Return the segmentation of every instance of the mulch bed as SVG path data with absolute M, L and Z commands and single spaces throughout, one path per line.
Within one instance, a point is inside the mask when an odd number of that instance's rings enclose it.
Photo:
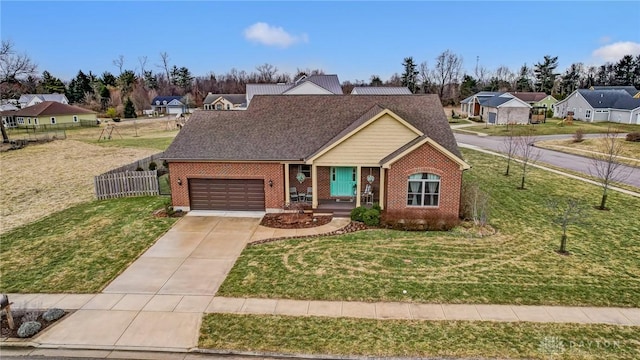
M 1 322 L 1 329 L 0 333 L 2 338 L 19 338 L 17 332 L 19 328 L 22 323 L 22 319 L 25 314 L 29 314 L 30 315 L 34 313 L 37 314 L 37 318 L 35 321 L 39 322 L 41 326 L 40 330 L 33 336 L 36 336 L 44 331 L 48 327 L 60 320 L 65 318 L 69 312 L 65 310 L 65 315 L 59 319 L 50 322 L 42 319 L 42 314 L 46 311 L 42 310 L 29 310 L 25 311 L 21 310 L 13 310 L 12 313 L 15 325 L 15 329 L 10 329 L 6 315 L 3 311 Z
M 168 217 L 168 216 L 165 209 L 160 209 L 155 211 L 154 210 L 153 215 L 155 217 Z M 179 210 L 175 211 L 174 211 L 170 217 L 183 217 L 186 213 L 186 212 Z
M 349 223 L 349 224 L 342 228 L 331 232 L 320 234 L 315 235 L 299 236 L 291 236 L 274 238 L 266 239 L 251 242 L 246 246 L 251 246 L 283 240 L 298 238 L 312 238 L 328 236 L 339 235 L 370 229 L 370 228 L 363 223 L 353 221 Z
M 266 214 L 261 221 L 260 225 L 273 228 L 288 229 L 298 229 L 311 228 L 327 224 L 332 221 L 332 216 L 315 216 L 311 213 L 273 213 L 271 214 Z

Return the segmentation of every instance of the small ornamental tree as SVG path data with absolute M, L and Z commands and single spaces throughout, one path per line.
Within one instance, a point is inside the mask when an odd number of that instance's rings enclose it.
M 517 138 L 515 133 L 515 129 L 511 128 L 508 133 L 504 138 L 502 146 L 503 151 L 507 157 L 507 165 L 506 170 L 504 175 L 509 177 L 510 173 L 510 164 L 514 157 L 516 153 L 517 149 Z
M 622 139 L 618 139 L 616 133 L 613 129 L 609 128 L 606 134 L 598 140 L 598 146 L 597 151 L 593 157 L 591 162 L 590 173 L 600 185 L 603 190 L 600 204 L 598 209 L 602 210 L 606 210 L 607 193 L 612 183 L 621 181 L 630 176 L 630 172 L 622 164 L 618 162 L 617 158 L 622 155 L 624 144 Z
M 137 117 L 134 105 L 133 103 L 129 97 L 127 97 L 127 99 L 124 105 L 124 118 L 135 118 Z
M 533 146 L 537 139 L 530 129 L 524 134 L 517 139 L 518 154 L 520 158 L 522 167 L 522 172 L 521 185 L 517 188 L 523 190 L 525 189 L 525 181 L 527 173 L 528 167 L 537 161 L 541 155 L 538 149 Z
M 566 249 L 567 243 L 567 228 L 572 225 L 578 225 L 585 217 L 584 212 L 585 208 L 577 199 L 569 198 L 564 201 L 553 200 L 549 202 L 548 206 L 552 212 L 552 218 L 553 222 L 561 227 L 562 231 L 560 246 L 558 252 L 561 254 L 569 254 Z

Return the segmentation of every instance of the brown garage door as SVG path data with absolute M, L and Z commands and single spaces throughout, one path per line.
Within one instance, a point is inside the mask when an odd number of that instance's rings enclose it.
M 191 210 L 220 210 L 243 211 L 264 211 L 265 207 L 264 184 L 263 180 L 249 179 L 189 179 L 190 206 Z

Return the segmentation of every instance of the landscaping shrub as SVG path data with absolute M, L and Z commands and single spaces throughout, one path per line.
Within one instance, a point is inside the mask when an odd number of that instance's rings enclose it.
M 546 112 L 546 118 L 549 119 L 553 118 L 554 111 L 552 109 L 548 109 Z
M 135 171 L 144 171 L 144 169 L 140 166 L 138 166 Z
M 49 322 L 59 319 L 65 315 L 65 311 L 63 309 L 57 308 L 52 308 L 45 311 L 42 316 L 43 319 Z
M 167 199 L 164 203 L 164 209 L 167 216 L 170 217 L 174 215 L 175 213 L 175 211 L 172 205 L 171 199 Z
M 398 230 L 409 231 L 446 231 L 450 230 L 458 225 L 460 221 L 457 216 L 445 216 L 437 213 L 420 215 L 412 211 L 402 210 L 387 211 L 382 212 L 380 223 L 382 227 Z
M 41 326 L 40 322 L 34 321 L 29 321 L 22 323 L 17 332 L 18 336 L 21 338 L 25 338 L 30 337 L 34 335 L 40 330 Z
M 579 128 L 578 128 L 573 136 L 573 141 L 574 143 L 578 143 L 584 141 L 584 133 L 583 129 Z
M 363 216 L 367 209 L 366 207 L 360 206 L 361 207 L 357 207 L 352 210 L 351 211 L 350 216 L 351 220 L 356 221 L 363 222 Z
M 368 226 L 378 226 L 380 223 L 380 211 L 376 209 L 370 208 L 372 209 L 367 209 L 362 215 L 363 222 Z
M 640 132 L 631 132 L 626 135 L 626 141 L 635 142 L 640 142 Z
M 157 169 L 157 164 L 153 161 L 149 163 L 148 166 L 149 171 L 152 171 Z

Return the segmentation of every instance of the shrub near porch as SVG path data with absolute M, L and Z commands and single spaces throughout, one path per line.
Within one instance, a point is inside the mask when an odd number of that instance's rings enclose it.
M 553 225 L 546 205 L 548 199 L 575 196 L 590 205 L 597 205 L 601 189 L 595 186 L 536 169 L 529 174 L 527 190 L 516 190 L 519 176 L 504 177 L 504 159 L 468 150 L 463 153 L 473 168 L 464 174 L 491 195 L 493 212 L 490 222 L 499 232 L 491 237 L 477 238 L 461 228 L 448 232 L 406 232 L 386 230 L 374 230 L 332 237 L 289 240 L 247 247 L 217 294 L 224 296 L 338 300 L 434 302 L 618 306 L 640 306 L 640 239 L 640 224 L 634 216 L 640 206 L 640 199 L 614 192 L 609 199 L 611 211 L 601 212 L 589 207 L 583 225 L 569 229 L 568 257 L 556 254 L 560 238 L 560 229 Z

